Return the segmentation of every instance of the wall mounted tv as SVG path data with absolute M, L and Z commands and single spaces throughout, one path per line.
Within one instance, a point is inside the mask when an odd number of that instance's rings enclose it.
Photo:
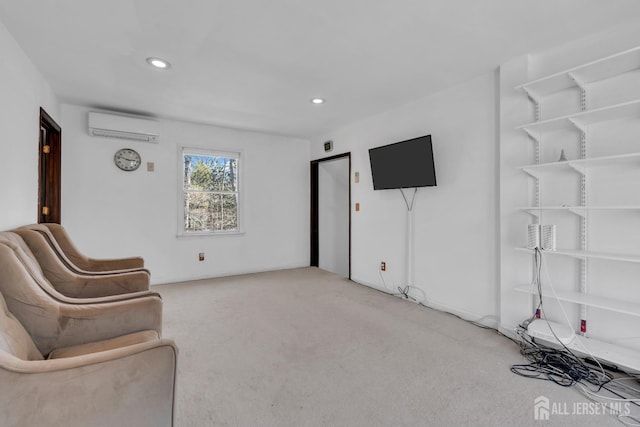
M 432 146 L 431 135 L 420 137 L 370 149 L 369 153 L 374 190 L 409 188 L 415 187 L 436 186 L 436 180 Z

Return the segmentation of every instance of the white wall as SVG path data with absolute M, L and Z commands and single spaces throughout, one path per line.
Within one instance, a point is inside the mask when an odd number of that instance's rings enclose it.
M 319 239 L 319 268 L 336 273 L 344 277 L 349 277 L 349 160 L 346 156 L 338 159 L 325 161 L 318 164 L 318 217 Z
M 42 106 L 57 122 L 59 117 L 59 106 L 56 98 L 48 83 L 41 75 L 0 21 L 0 127 L 2 134 L 0 141 L 0 202 L 0 230 L 5 230 L 37 221 L 38 187 L 38 174 L 39 110 Z
M 162 283 L 208 277 L 307 266 L 309 261 L 309 142 L 297 139 L 161 119 L 161 134 L 159 144 L 93 137 L 87 134 L 87 108 L 62 104 L 62 122 L 64 139 L 63 160 L 63 222 L 82 251 L 97 257 L 142 255 L 152 273 L 152 283 Z M 177 238 L 178 210 L 178 145 L 242 150 L 244 217 L 244 235 Z M 136 172 L 122 172 L 112 163 L 115 150 L 130 146 L 141 154 L 144 163 Z M 146 172 L 146 162 L 155 162 L 155 172 Z M 205 262 L 198 262 L 198 252 L 205 252 Z
M 322 142 L 329 139 L 334 141 L 334 154 L 352 152 L 352 174 L 360 171 L 360 183 L 352 183 L 352 280 L 380 289 L 384 288 L 378 269 L 381 261 L 387 261 L 387 271 L 384 275 L 388 291 L 406 283 L 406 207 L 398 190 L 373 191 L 367 149 L 428 134 L 432 134 L 438 186 L 419 189 L 415 205 L 415 285 L 423 291 L 414 290 L 414 295 L 419 298 L 426 294 L 427 304 L 450 311 L 471 319 L 495 325 L 498 312 L 497 213 L 498 199 L 496 121 L 496 74 L 489 73 L 416 102 L 350 125 L 315 140 L 312 144 L 312 159 L 324 157 Z M 355 202 L 360 202 L 361 211 L 356 213 L 353 209 Z
M 501 328 L 506 334 L 531 315 L 534 303 L 530 296 L 512 290 L 517 286 L 525 285 L 531 281 L 532 261 L 530 255 L 513 250 L 526 244 L 526 225 L 535 221 L 517 207 L 533 205 L 532 179 L 517 170 L 517 166 L 533 163 L 533 144 L 517 126 L 534 121 L 532 106 L 524 94 L 513 89 L 516 85 L 611 55 L 640 45 L 640 30 L 635 26 L 618 28 L 564 45 L 511 60 L 500 67 L 501 223 Z M 637 211 L 591 211 L 588 215 L 588 250 L 595 252 L 632 254 L 640 255 L 640 231 Z M 596 206 L 617 205 L 640 206 L 640 171 L 635 163 L 622 163 L 609 167 L 587 169 L 587 186 L 588 204 Z M 594 295 L 640 304 L 640 290 L 637 285 L 640 264 L 590 259 L 587 278 L 589 292 Z M 621 121 L 611 121 L 589 126 L 587 130 L 587 157 L 591 157 L 640 152 L 640 120 L 636 117 Z M 587 315 L 589 336 L 626 347 L 640 349 L 640 341 L 636 339 L 640 318 L 589 307 Z M 627 75 L 588 85 L 588 106 L 592 108 L 640 99 L 640 71 L 636 70 Z M 577 173 L 543 174 L 541 181 L 542 205 L 552 206 L 580 204 Z M 548 287 L 551 282 L 557 290 L 574 291 L 578 289 L 579 278 L 578 261 L 568 258 L 547 256 L 547 272 L 543 276 L 543 284 Z M 542 211 L 542 224 L 557 224 L 558 248 L 579 249 L 579 217 L 570 213 Z M 568 159 L 578 158 L 579 134 L 575 131 L 542 134 L 542 162 L 558 161 L 560 149 L 565 149 Z M 579 91 L 567 90 L 544 98 L 542 106 L 543 119 L 579 111 Z M 564 315 L 555 301 L 550 296 L 545 303 L 547 316 L 556 322 L 565 323 Z M 564 303 L 564 307 L 574 330 L 579 330 L 580 315 L 576 304 Z

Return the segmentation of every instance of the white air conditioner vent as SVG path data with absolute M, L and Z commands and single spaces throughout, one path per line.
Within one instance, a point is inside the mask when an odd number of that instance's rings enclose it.
M 159 139 L 159 122 L 146 118 L 95 112 L 89 112 L 88 119 L 88 130 L 90 135 L 95 136 L 107 137 L 124 139 L 156 143 Z

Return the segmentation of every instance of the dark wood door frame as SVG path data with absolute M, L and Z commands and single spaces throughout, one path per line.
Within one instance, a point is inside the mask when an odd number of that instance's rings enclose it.
M 310 164 L 311 171 L 310 176 L 311 193 L 310 208 L 311 215 L 310 222 L 310 266 L 319 266 L 319 175 L 319 164 L 323 162 L 344 158 L 348 158 L 349 180 L 348 192 L 349 196 L 349 247 L 348 251 L 349 261 L 349 279 L 351 279 L 351 152 L 311 161 Z
M 40 107 L 39 154 L 39 167 L 38 222 L 60 223 L 61 217 L 61 128 L 45 110 Z

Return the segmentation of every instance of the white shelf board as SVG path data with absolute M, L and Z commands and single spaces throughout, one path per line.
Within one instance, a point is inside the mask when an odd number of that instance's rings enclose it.
M 636 210 L 640 210 L 640 206 L 546 206 L 536 207 L 531 206 L 527 207 L 520 207 L 519 209 L 528 213 L 536 217 L 540 216 L 542 211 L 564 211 L 573 213 L 581 216 L 585 216 L 587 211 L 598 210 Z
M 616 312 L 636 316 L 640 316 L 640 303 L 635 303 L 596 296 L 589 294 L 579 292 L 565 291 L 556 291 L 555 296 L 550 289 L 542 288 L 543 298 L 555 298 L 556 294 L 558 300 L 570 302 Z M 516 291 L 523 292 L 534 295 L 539 292 L 530 285 L 526 285 L 515 288 Z
M 551 131 L 579 127 L 584 129 L 587 125 L 627 117 L 636 116 L 640 116 L 640 100 L 635 100 L 623 103 L 580 112 L 572 114 L 530 123 L 517 127 L 517 129 L 521 129 L 533 134 L 540 132 Z
M 605 361 L 625 371 L 640 372 L 640 351 L 631 349 L 596 339 L 576 334 L 571 342 L 565 344 L 568 349 L 582 357 L 594 357 L 601 361 Z M 561 344 L 557 340 L 539 336 L 534 336 L 537 340 L 541 340 L 549 344 L 554 347 L 559 348 Z M 562 325 L 558 324 L 554 322 L 550 322 L 553 328 L 558 328 L 555 330 L 562 330 Z
M 634 206 L 612 205 L 610 206 L 580 206 L 568 207 L 568 209 L 572 209 L 581 210 L 579 209 L 588 210 L 640 210 L 640 206 Z
M 545 169 L 562 168 L 570 168 L 584 174 L 586 166 L 604 166 L 616 164 L 626 161 L 640 161 L 640 152 L 619 155 L 596 157 L 585 159 L 568 160 L 566 161 L 545 163 L 521 166 L 517 168 L 537 177 L 539 172 Z
M 542 250 L 542 253 L 546 255 L 551 255 L 568 256 L 581 259 L 586 258 L 603 259 L 617 261 L 640 263 L 640 255 L 622 254 L 615 254 L 599 252 L 589 252 L 574 250 L 558 249 L 560 250 Z M 516 250 L 533 253 L 533 249 L 523 248 L 516 248 Z
M 549 211 L 558 210 L 564 211 L 579 210 L 640 210 L 640 206 L 632 206 L 613 205 L 609 206 L 546 206 L 536 207 L 532 206 L 522 207 L 518 209 L 529 211 L 536 211 L 545 210 Z
M 632 71 L 636 69 L 640 68 L 640 47 L 636 47 L 586 64 L 575 67 L 541 78 L 525 83 L 516 87 L 516 89 L 527 91 L 534 96 L 539 97 L 566 89 L 577 86 L 576 80 L 582 84 L 587 84 L 606 79 Z
M 640 372 L 640 352 L 592 338 L 577 335 L 576 337 L 567 347 L 572 350 L 587 356 L 591 353 L 595 357 L 601 360 L 607 361 L 621 369 Z

